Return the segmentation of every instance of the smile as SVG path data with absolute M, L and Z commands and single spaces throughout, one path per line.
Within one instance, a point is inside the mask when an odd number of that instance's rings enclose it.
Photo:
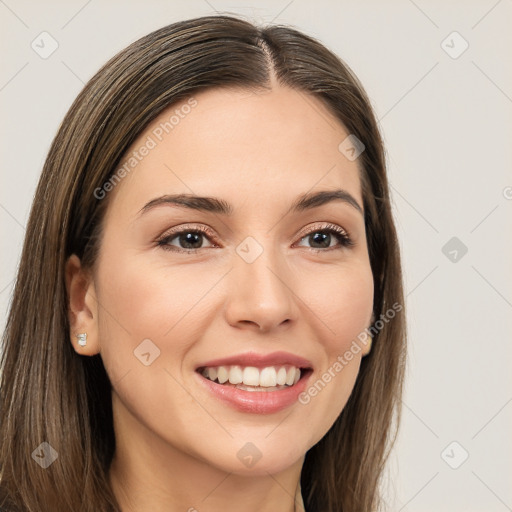
M 250 366 L 244 367 L 237 365 L 229 366 L 206 367 L 201 370 L 201 374 L 208 379 L 223 385 L 230 385 L 249 391 L 274 391 L 292 386 L 299 381 L 301 374 L 301 370 L 294 366 L 271 366 L 260 368 Z
M 305 390 L 313 370 L 311 362 L 299 356 L 283 352 L 277 352 L 265 355 L 251 352 L 206 362 L 195 368 L 200 387 L 207 392 L 207 400 L 213 399 L 219 403 L 244 413 L 265 414 L 277 413 L 298 403 L 303 407 L 298 401 L 299 394 Z

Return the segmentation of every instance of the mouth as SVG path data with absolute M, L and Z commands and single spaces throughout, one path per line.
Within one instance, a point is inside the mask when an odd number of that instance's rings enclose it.
M 300 367 L 286 364 L 288 365 L 277 365 L 261 367 L 251 366 L 231 365 L 209 366 L 199 367 L 196 371 L 203 377 L 214 383 L 228 387 L 233 387 L 240 390 L 252 392 L 271 392 L 278 391 L 290 388 L 296 385 L 301 379 L 305 379 L 313 370 L 309 367 Z
M 277 413 L 298 403 L 298 397 L 304 390 L 313 371 L 313 365 L 309 360 L 289 352 L 279 351 L 267 354 L 248 352 L 203 362 L 195 368 L 195 372 L 198 377 L 198 383 L 210 397 L 234 409 L 244 413 L 267 414 Z

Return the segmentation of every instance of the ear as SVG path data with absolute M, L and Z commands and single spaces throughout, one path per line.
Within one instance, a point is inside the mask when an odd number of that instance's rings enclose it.
M 94 355 L 100 353 L 100 348 L 98 336 L 98 305 L 93 281 L 91 273 L 86 271 L 82 268 L 80 260 L 77 255 L 72 254 L 66 262 L 65 275 L 68 303 L 68 315 L 70 327 L 70 339 L 74 350 L 81 355 Z M 85 346 L 78 345 L 77 334 L 87 333 L 87 342 Z
M 366 356 L 370 353 L 372 344 L 372 339 L 368 333 L 367 332 L 366 342 L 362 350 L 362 357 Z M 375 316 L 373 312 L 370 320 L 368 328 L 371 327 L 375 320 Z

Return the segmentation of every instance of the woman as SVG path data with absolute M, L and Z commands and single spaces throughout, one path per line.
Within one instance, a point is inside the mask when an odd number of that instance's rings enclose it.
M 398 419 L 405 355 L 405 321 L 399 248 L 391 211 L 382 141 L 368 99 L 352 71 L 319 42 L 289 27 L 260 28 L 231 16 L 211 16 L 174 23 L 141 38 L 110 60 L 87 84 L 70 109 L 51 146 L 35 196 L 3 343 L 0 442 L 2 511 L 104 511 L 370 511 L 379 508 L 379 477 L 396 433 L 392 421 Z

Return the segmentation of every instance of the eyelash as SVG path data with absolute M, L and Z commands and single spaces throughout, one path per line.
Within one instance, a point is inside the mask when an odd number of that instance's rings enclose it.
M 320 227 L 316 227 L 301 236 L 299 242 L 311 235 L 315 233 L 324 232 L 334 234 L 341 244 L 336 247 L 331 247 L 323 249 L 310 248 L 310 251 L 317 253 L 330 251 L 338 249 L 349 248 L 355 245 L 349 233 L 342 228 L 334 224 L 326 224 Z M 214 239 L 213 234 L 210 229 L 202 226 L 192 228 L 184 229 L 177 231 L 167 233 L 156 241 L 158 246 L 165 250 L 181 253 L 194 253 L 207 248 L 191 249 L 182 249 L 174 246 L 170 246 L 169 242 L 180 235 L 190 233 L 201 234 Z

